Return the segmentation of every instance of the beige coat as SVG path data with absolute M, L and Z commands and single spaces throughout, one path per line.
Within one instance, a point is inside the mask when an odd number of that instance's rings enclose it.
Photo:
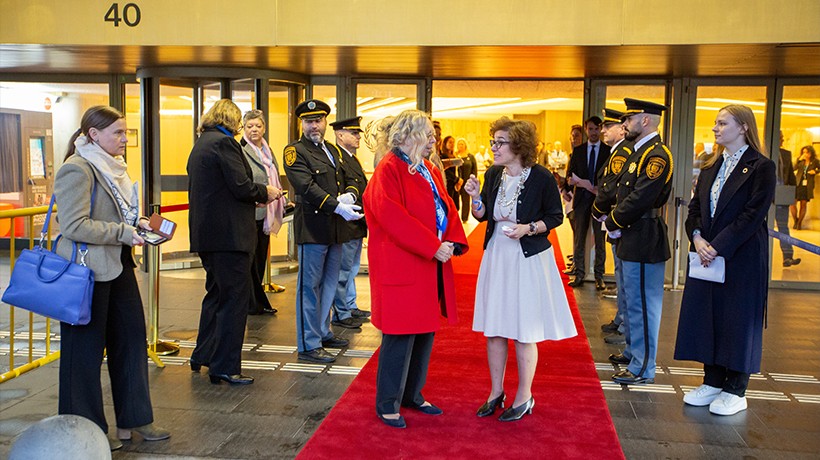
M 85 258 L 87 266 L 94 272 L 96 281 L 111 281 L 122 273 L 121 253 L 123 245 L 131 246 L 135 227 L 125 224 L 122 218 L 111 189 L 101 174 L 96 171 L 87 160 L 75 154 L 68 158 L 58 171 L 55 179 L 54 188 L 58 210 L 58 219 L 63 237 L 58 244 L 57 253 L 68 259 L 72 253 L 72 242 L 84 242 L 88 244 L 88 253 Z M 97 181 L 97 191 L 93 209 L 89 215 L 93 181 Z

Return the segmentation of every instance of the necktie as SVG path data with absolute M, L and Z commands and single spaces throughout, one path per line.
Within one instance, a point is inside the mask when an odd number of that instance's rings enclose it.
M 596 167 L 596 160 L 595 145 L 591 144 L 588 166 L 591 185 L 595 185 Z

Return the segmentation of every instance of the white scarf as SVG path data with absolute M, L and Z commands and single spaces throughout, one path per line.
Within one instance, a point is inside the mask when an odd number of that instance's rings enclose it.
M 131 220 L 132 214 L 138 215 L 139 201 L 138 187 L 136 183 L 132 182 L 127 172 L 127 164 L 121 155 L 114 156 L 104 151 L 101 147 L 86 136 L 80 135 L 75 141 L 76 154 L 88 161 L 106 180 L 113 190 L 116 196 L 124 202 L 120 206 L 122 215 L 125 221 Z

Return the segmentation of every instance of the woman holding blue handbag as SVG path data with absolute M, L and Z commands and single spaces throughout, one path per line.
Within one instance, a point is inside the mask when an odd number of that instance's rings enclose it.
M 107 434 L 108 428 L 104 413 L 100 378 L 103 354 L 106 349 L 117 425 L 117 439 L 109 438 L 112 451 L 122 447 L 120 440 L 130 439 L 132 432 L 137 432 L 147 441 L 167 439 L 171 433 L 154 425 L 148 382 L 145 321 L 142 303 L 134 271 L 135 267 L 131 247 L 145 244 L 137 229 L 151 230 L 147 219 L 139 216 L 138 188 L 128 175 L 123 157 L 126 145 L 126 122 L 123 114 L 109 106 L 96 106 L 88 109 L 82 117 L 80 129 L 72 136 L 64 163 L 57 173 L 54 187 L 63 239 L 58 243 L 57 254 L 70 259 L 74 244 L 86 243 L 89 247 L 84 261 L 94 273 L 95 281 L 91 310 L 91 321 L 86 325 L 61 324 L 61 343 L 59 413 L 83 416 L 96 423 Z

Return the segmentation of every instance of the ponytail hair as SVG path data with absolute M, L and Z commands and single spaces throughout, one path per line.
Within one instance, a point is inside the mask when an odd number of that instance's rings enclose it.
M 65 156 L 64 161 L 71 157 L 75 152 L 75 142 L 80 135 L 88 136 L 89 130 L 94 127 L 99 130 L 103 130 L 118 120 L 125 118 L 122 112 L 112 107 L 99 105 L 88 108 L 82 118 L 80 127 L 71 137 L 68 144 L 67 152 Z

